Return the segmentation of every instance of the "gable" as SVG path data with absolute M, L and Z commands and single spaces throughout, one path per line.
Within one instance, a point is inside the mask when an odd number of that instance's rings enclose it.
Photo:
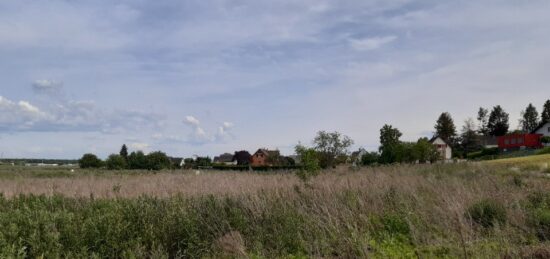
M 535 129 L 533 133 L 538 134 L 542 134 L 546 136 L 549 136 L 550 134 L 550 122 L 546 122 L 548 123 L 541 124 L 540 126 Z

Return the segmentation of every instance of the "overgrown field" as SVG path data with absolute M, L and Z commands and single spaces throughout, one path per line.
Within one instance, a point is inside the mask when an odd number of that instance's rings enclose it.
M 305 184 L 290 172 L 276 172 L 259 174 L 218 172 L 206 172 L 196 175 L 194 171 L 109 173 L 98 171 L 68 171 L 61 169 L 0 168 L 0 188 L 4 194 L 0 199 L 0 258 L 18 257 L 23 258 L 88 258 L 92 257 L 125 258 L 215 258 L 223 257 L 276 258 L 511 258 L 550 258 L 550 180 L 545 158 L 540 157 L 534 162 L 505 162 L 377 167 L 355 170 L 344 168 L 324 172 Z

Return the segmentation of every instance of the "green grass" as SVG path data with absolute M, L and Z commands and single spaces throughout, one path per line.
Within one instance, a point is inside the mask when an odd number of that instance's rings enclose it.
M 516 258 L 544 254 L 549 244 L 550 180 L 527 173 L 503 174 L 514 163 L 528 163 L 524 160 L 508 160 L 469 164 L 398 166 L 381 167 L 353 172 L 342 170 L 325 172 L 313 179 L 308 186 L 297 183 L 284 189 L 258 191 L 227 195 L 174 196 L 166 198 L 151 197 L 102 199 L 23 195 L 7 198 L 0 195 L 0 258 L 218 258 L 223 257 L 280 258 L 497 258 L 506 256 Z M 74 177 L 90 174 L 102 175 L 103 171 L 77 171 L 71 175 L 61 174 L 55 169 L 37 169 L 18 168 L 17 177 L 43 178 L 50 172 L 59 178 Z M 536 164 L 545 158 L 521 158 Z M 0 179 L 8 179 L 5 171 Z

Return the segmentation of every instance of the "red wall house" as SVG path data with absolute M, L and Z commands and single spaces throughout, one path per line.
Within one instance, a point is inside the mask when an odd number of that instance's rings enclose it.
M 497 138 L 499 150 L 511 150 L 527 148 L 535 149 L 543 147 L 541 140 L 542 134 L 511 134 L 509 135 L 501 136 Z

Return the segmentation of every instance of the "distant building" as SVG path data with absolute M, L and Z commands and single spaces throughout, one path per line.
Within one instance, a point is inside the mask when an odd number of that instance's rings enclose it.
M 258 149 L 252 156 L 251 161 L 251 165 L 254 166 L 274 166 L 273 161 L 277 161 L 280 157 L 280 152 L 277 150 Z
M 507 135 L 498 137 L 498 146 L 500 150 L 505 151 L 517 150 L 526 149 L 537 149 L 543 147 L 541 140 L 542 134 L 509 134 Z
M 437 151 L 440 155 L 440 159 L 443 160 L 448 160 L 452 159 L 452 150 L 451 146 L 440 137 L 436 136 L 430 140 L 430 143 L 435 146 Z
M 232 161 L 238 165 L 249 165 L 251 162 L 252 156 L 248 151 L 242 150 L 240 151 L 236 151 L 233 156 Z
M 229 153 L 225 153 L 221 155 L 220 156 L 214 157 L 213 163 L 218 164 L 230 165 L 234 165 L 236 164 L 236 160 L 234 163 L 233 159 L 233 155 Z
M 550 137 L 550 122 L 546 122 L 539 125 L 536 129 L 531 132 L 533 134 L 539 134 L 545 136 Z

